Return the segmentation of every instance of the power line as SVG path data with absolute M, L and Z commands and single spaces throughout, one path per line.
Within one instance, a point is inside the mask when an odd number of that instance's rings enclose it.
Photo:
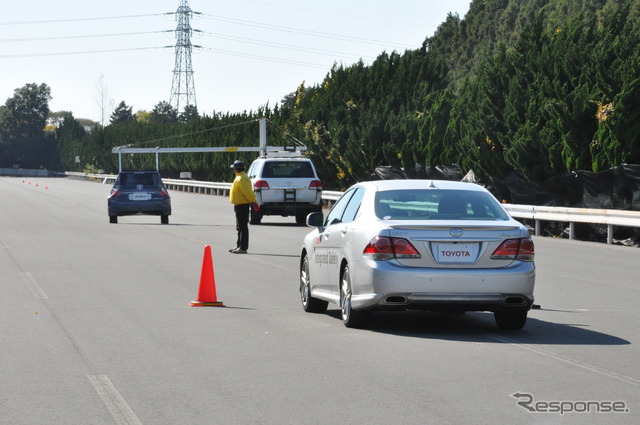
M 228 36 L 223 34 L 214 33 L 203 31 L 193 30 L 206 36 L 233 41 L 237 41 L 245 43 L 250 43 L 254 45 L 260 45 L 270 47 L 280 48 L 289 50 L 312 53 L 317 54 L 333 56 L 337 55 L 350 57 L 358 59 L 364 56 L 349 53 L 339 52 L 327 50 L 310 48 L 282 43 L 267 42 L 260 40 L 248 38 L 232 36 Z
M 50 41 L 57 40 L 74 39 L 97 38 L 112 37 L 123 36 L 138 35 L 153 34 L 171 32 L 175 30 L 163 30 L 159 31 L 134 32 L 124 33 L 101 34 L 83 35 L 62 36 L 44 37 L 21 38 L 17 39 L 0 39 L 0 42 L 20 42 L 43 41 Z
M 43 57 L 90 54 L 136 51 L 166 49 L 172 49 L 176 46 L 170 46 L 150 47 L 128 48 L 116 49 L 94 50 L 89 50 L 70 52 L 56 52 L 38 53 L 26 54 L 4 55 L 0 55 L 0 59 L 11 59 L 20 58 Z M 264 61 L 288 64 L 323 69 L 327 69 L 326 65 L 312 63 L 278 58 L 274 57 L 254 55 L 219 49 L 208 48 L 197 45 L 192 45 L 193 48 L 198 48 L 205 51 L 216 53 L 253 59 Z
M 357 59 L 363 58 L 363 56 L 349 53 L 333 51 L 321 49 L 316 49 L 282 43 L 271 43 L 249 38 L 229 36 L 222 34 L 209 32 L 193 29 L 192 31 L 209 37 L 252 44 L 289 50 L 329 56 L 333 56 L 337 55 Z M 76 39 L 103 38 L 125 36 L 154 34 L 175 32 L 175 30 L 160 30 L 158 31 L 132 32 L 122 33 L 80 35 L 62 36 L 21 38 L 9 39 L 0 39 L 0 43 L 24 42 L 45 41 Z M 38 56 L 38 54 L 26 55 L 29 56 Z M 224 51 L 218 49 L 218 52 L 223 53 Z M 65 54 L 74 54 L 72 51 Z M 193 47 L 201 47 L 194 44 Z M 42 54 L 46 56 L 52 54 Z M 89 51 L 92 53 L 98 51 Z M 66 53 L 57 53 L 61 55 Z M 10 57 L 8 56 L 0 56 L 1 57 Z
M 53 56 L 76 55 L 86 54 L 103 53 L 119 52 L 128 51 L 139 51 L 144 50 L 163 49 L 167 47 L 174 47 L 172 46 L 164 46 L 162 47 L 150 47 L 128 48 L 117 49 L 95 50 L 91 50 L 71 52 L 51 52 L 47 53 L 27 54 L 5 55 L 0 55 L 0 59 L 17 58 L 38 57 Z
M 397 45 L 398 43 L 352 36 L 342 35 L 324 32 L 307 30 L 303 29 L 276 25 L 225 17 L 216 15 L 204 14 L 200 14 L 203 16 L 210 19 L 233 24 L 244 25 L 261 28 L 306 35 L 352 42 L 359 43 L 377 45 Z
M 236 51 L 232 51 L 202 47 L 203 50 L 228 55 L 260 60 L 265 61 L 288 64 L 303 66 L 322 69 L 327 69 L 326 65 L 312 63 L 272 57 L 249 54 L 240 53 Z
M 360 20 L 405 26 L 413 26 L 421 28 L 424 28 L 424 25 L 420 23 L 416 23 L 406 22 L 388 19 L 373 18 L 362 15 L 356 15 L 339 13 L 334 10 L 329 11 L 325 10 L 316 9 L 278 4 L 254 0 L 244 0 L 246 2 L 278 7 L 293 10 L 297 10 L 305 12 L 311 12 L 315 14 L 322 14 L 329 15 L 332 17 L 343 17 Z
M 50 23 L 55 23 L 78 22 L 84 21 L 105 20 L 135 18 L 143 17 L 158 16 L 170 14 L 173 14 L 173 12 L 167 12 L 165 13 L 146 14 L 103 17 L 77 18 L 73 18 L 50 20 L 22 21 L 10 21 L 0 22 L 0 26 L 19 25 L 41 24 Z
M 295 28 L 201 13 L 189 10 L 191 14 L 206 18 L 234 24 L 252 26 L 272 30 L 288 32 L 317 37 L 377 45 L 394 43 L 384 41 Z M 335 55 L 342 57 L 350 57 L 356 59 L 364 59 L 361 55 L 318 49 L 309 48 L 281 43 L 266 42 L 261 40 L 230 36 L 193 29 L 189 27 L 190 31 L 202 34 L 206 36 L 229 40 L 290 50 L 330 56 Z M 180 29 L 173 30 L 87 35 L 40 37 L 13 39 L 0 39 L 0 43 L 62 40 L 69 39 L 103 38 L 110 37 L 176 32 L 178 38 Z M 18 25 L 74 22 L 134 18 L 169 15 L 176 12 L 164 12 L 162 13 L 80 18 L 59 19 L 51 20 L 21 21 L 0 22 L 0 25 Z M 326 68 L 325 65 L 258 55 L 248 54 L 232 51 L 204 47 L 203 50 L 229 55 L 279 63 L 283 63 L 320 68 Z M 160 49 L 165 47 L 148 47 L 144 48 L 132 48 L 97 50 L 89 50 L 74 52 L 43 53 L 7 55 L 0 55 L 0 58 L 15 58 L 88 54 L 136 50 Z M 176 48 L 180 45 L 178 41 Z

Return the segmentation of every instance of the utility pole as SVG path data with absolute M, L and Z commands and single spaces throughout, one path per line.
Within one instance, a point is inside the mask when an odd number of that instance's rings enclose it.
M 170 103 L 175 108 L 178 113 L 187 106 L 196 106 L 196 99 L 191 56 L 193 46 L 190 39 L 192 34 L 192 29 L 190 24 L 190 20 L 193 16 L 193 12 L 190 8 L 187 0 L 182 0 L 176 12 L 176 19 L 178 23 L 175 33 L 176 38 L 175 53 L 175 62 L 173 74 L 173 80 L 171 92 Z

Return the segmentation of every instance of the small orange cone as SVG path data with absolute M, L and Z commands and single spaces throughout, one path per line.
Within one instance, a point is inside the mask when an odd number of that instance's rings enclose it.
M 220 307 L 225 307 L 222 302 L 217 300 L 215 281 L 211 251 L 211 247 L 207 244 L 205 248 L 199 287 L 197 301 L 190 301 L 190 306 L 195 307 L 205 306 Z

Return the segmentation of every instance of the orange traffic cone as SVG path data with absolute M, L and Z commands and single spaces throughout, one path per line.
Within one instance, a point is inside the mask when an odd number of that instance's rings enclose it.
M 211 248 L 208 244 L 205 248 L 199 287 L 197 301 L 190 301 L 190 306 L 195 307 L 203 306 L 224 307 L 222 302 L 217 300 L 215 281 L 213 269 L 213 264 L 211 252 Z

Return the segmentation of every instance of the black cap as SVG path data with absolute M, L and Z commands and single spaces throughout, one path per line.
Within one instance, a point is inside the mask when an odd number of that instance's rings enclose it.
M 244 163 L 241 161 L 237 160 L 229 167 L 232 168 L 240 168 L 244 169 Z

